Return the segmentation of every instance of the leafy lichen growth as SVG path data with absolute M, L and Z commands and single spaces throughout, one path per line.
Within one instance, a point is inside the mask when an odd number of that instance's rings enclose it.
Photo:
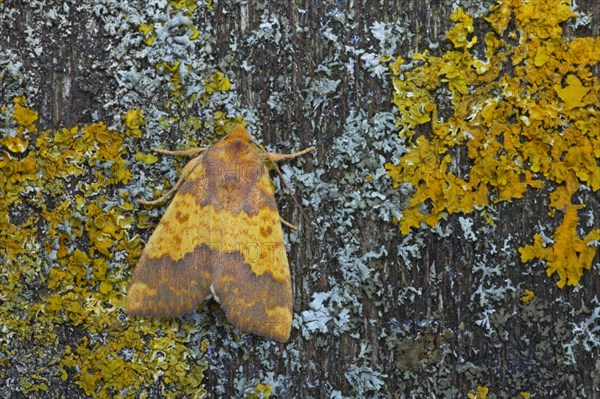
M 527 289 L 524 290 L 524 294 L 520 299 L 523 303 L 528 302 L 531 300 L 535 297 L 535 293 L 531 290 Z
M 29 108 L 24 97 L 17 97 L 11 106 L 2 107 L 3 119 L 9 121 L 0 136 L 0 216 L 0 262 L 2 269 L 0 280 L 0 316 L 3 328 L 0 344 L 0 379 L 4 380 L 25 364 L 29 374 L 22 376 L 19 385 L 24 394 L 48 389 L 49 379 L 70 380 L 90 396 L 95 398 L 136 397 L 156 385 L 169 397 L 194 396 L 204 394 L 201 384 L 204 367 L 198 354 L 186 347 L 193 325 L 188 323 L 150 321 L 130 323 L 122 311 L 129 274 L 125 265 L 134 265 L 141 252 L 139 238 L 130 234 L 136 222 L 134 207 L 124 186 L 132 179 L 126 164 L 126 141 L 139 136 L 143 120 L 138 110 L 127 111 L 120 129 L 110 129 L 102 122 L 68 128 L 38 132 L 36 126 L 37 112 Z M 23 347 L 34 347 L 27 356 L 13 356 Z M 80 338 L 68 340 L 73 344 L 65 345 L 63 336 L 68 332 Z
M 567 0 L 517 2 L 500 0 L 486 19 L 493 30 L 485 35 L 484 60 L 474 55 L 473 19 L 459 7 L 450 17 L 456 23 L 446 36 L 455 48 L 438 57 L 425 52 L 414 54 L 412 68 L 400 56 L 391 66 L 395 91 L 393 100 L 399 111 L 397 124 L 413 147 L 395 163 L 385 165 L 396 186 L 409 182 L 414 190 L 407 209 L 397 221 L 403 234 L 423 224 L 433 227 L 446 215 L 459 212 L 465 214 L 484 209 L 494 203 L 521 198 L 531 187 L 550 189 L 550 216 L 560 213 L 563 221 L 554 231 L 551 242 L 544 242 L 539 234 L 534 236 L 534 243 L 519 249 L 523 263 L 536 258 L 545 261 L 549 276 L 556 272 L 559 277 L 558 286 L 577 285 L 584 271 L 590 269 L 597 250 L 593 245 L 600 237 L 600 230 L 593 230 L 581 238 L 578 233 L 579 210 L 585 208 L 573 197 L 583 188 L 596 192 L 600 189 L 600 139 L 598 115 L 600 84 L 589 68 L 600 61 L 600 39 L 588 37 L 565 41 L 559 24 L 574 16 Z M 467 153 L 469 165 L 456 173 L 461 153 Z M 431 127 L 431 135 L 417 134 L 418 126 L 427 124 Z M 449 96 L 452 102 L 446 110 L 436 98 Z M 509 22 L 514 19 L 517 30 L 507 33 Z M 445 119 L 439 117 L 450 112 Z
M 257 384 L 257 385 L 253 392 L 247 396 L 246 395 L 246 399 L 267 399 L 271 396 L 272 392 L 272 387 L 268 384 Z
M 470 399 L 486 399 L 488 395 L 490 389 L 486 386 L 478 386 L 477 388 L 477 392 L 475 393 L 468 393 L 467 396 Z

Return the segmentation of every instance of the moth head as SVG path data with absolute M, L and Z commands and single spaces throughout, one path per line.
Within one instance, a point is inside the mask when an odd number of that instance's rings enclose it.
M 226 138 L 228 140 L 241 140 L 245 142 L 249 142 L 251 141 L 251 137 L 249 133 L 245 128 L 240 125 L 238 125 L 232 129 L 228 134 Z

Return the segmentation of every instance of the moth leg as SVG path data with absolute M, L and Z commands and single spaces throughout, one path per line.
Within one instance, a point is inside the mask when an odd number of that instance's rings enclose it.
M 171 155 L 181 155 L 186 156 L 195 155 L 207 149 L 205 148 L 207 147 L 200 147 L 192 148 L 184 150 L 174 150 L 176 151 L 162 149 L 155 147 L 151 147 L 152 150 L 156 152 Z
M 280 219 L 281 223 L 287 226 L 293 230 L 297 230 L 298 229 L 297 226 L 294 225 L 288 222 L 282 218 L 280 216 Z
M 276 162 L 287 159 L 291 159 L 305 154 L 314 150 L 315 148 L 316 147 L 312 146 L 310 147 L 298 152 L 289 154 L 269 153 L 265 153 L 265 154 L 268 158 L 274 162 Z
M 278 161 L 288 159 L 292 159 L 299 156 L 303 155 L 314 150 L 316 147 L 312 146 L 296 153 L 286 154 L 273 153 L 265 152 L 264 155 L 272 161 L 276 171 L 281 176 L 281 180 L 285 187 L 291 192 L 291 191 L 284 178 L 276 163 Z M 285 225 L 294 230 L 298 230 L 296 226 L 286 221 L 280 217 L 281 223 Z M 300 206 L 297 200 L 292 196 L 297 205 Z M 301 207 L 300 210 L 304 213 Z
M 167 200 L 170 196 L 174 194 L 185 181 L 196 165 L 201 158 L 201 155 L 190 160 L 183 169 L 182 173 L 180 177 L 174 186 L 166 193 L 160 197 L 154 200 L 149 201 L 143 200 L 138 200 L 141 204 L 148 205 L 154 205 L 159 204 Z

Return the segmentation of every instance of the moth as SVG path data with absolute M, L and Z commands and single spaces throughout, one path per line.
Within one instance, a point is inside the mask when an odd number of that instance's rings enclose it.
M 136 266 L 127 297 L 127 313 L 131 316 L 178 316 L 195 311 L 198 305 L 211 297 L 219 302 L 229 321 L 243 331 L 282 342 L 289 340 L 293 315 L 291 279 L 281 225 L 283 221 L 279 215 L 265 161 L 269 159 L 275 162 L 300 156 L 312 151 L 314 146 L 293 154 L 268 153 L 255 145 L 249 133 L 242 126 L 237 126 L 219 142 L 208 148 L 199 148 L 182 151 L 159 151 L 175 155 L 198 155 L 185 166 L 179 180 L 169 192 L 157 200 L 143 203 L 152 204 L 162 202 L 174 192 L 175 196 L 150 238 Z

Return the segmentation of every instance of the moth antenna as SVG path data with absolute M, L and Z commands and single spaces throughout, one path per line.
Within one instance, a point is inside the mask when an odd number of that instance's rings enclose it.
M 288 191 L 293 200 L 298 207 L 302 215 L 306 218 L 307 216 L 302 207 L 297 200 L 291 189 L 287 183 L 283 175 L 276 162 L 281 160 L 292 159 L 298 157 L 314 150 L 316 148 L 313 146 L 309 147 L 301 151 L 289 154 L 284 154 L 267 152 L 261 145 L 252 138 L 251 137 L 251 141 L 258 147 L 262 150 L 265 157 L 272 161 L 272 165 L 273 164 L 276 171 L 281 178 L 281 181 Z M 291 228 L 297 231 L 297 227 L 281 219 L 282 223 Z
M 164 202 L 177 191 L 190 174 L 199 161 L 202 157 L 201 155 L 194 158 L 188 162 L 184 168 L 180 177 L 174 186 L 166 193 L 157 199 L 148 201 L 144 200 L 138 200 L 138 202 L 144 205 L 156 205 Z
M 297 226 L 294 225 L 288 222 L 284 219 L 280 217 L 280 219 L 281 223 L 286 225 L 287 226 L 291 229 L 294 230 L 298 230 Z
M 292 159 L 298 157 L 314 150 L 315 150 L 315 146 L 311 146 L 301 151 L 289 154 L 269 153 L 267 151 L 266 156 L 274 162 L 275 162 L 287 159 Z
M 175 155 L 188 156 L 195 155 L 207 149 L 205 148 L 207 147 L 200 147 L 192 148 L 185 150 L 168 150 L 162 149 L 155 147 L 151 147 L 151 151 L 152 150 L 159 153 L 171 155 Z

